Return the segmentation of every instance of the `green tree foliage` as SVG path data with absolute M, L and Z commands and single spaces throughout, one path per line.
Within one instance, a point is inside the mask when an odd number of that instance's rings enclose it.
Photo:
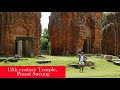
M 49 40 L 49 38 L 48 29 L 46 28 L 43 30 L 42 37 L 45 38 Z
M 106 18 L 108 14 L 109 13 L 103 13 L 102 24 L 102 29 L 104 27 L 106 22 Z
M 46 27 L 43 31 L 41 39 L 41 42 L 40 47 L 41 45 L 40 49 L 43 50 L 48 50 L 50 46 L 49 44 L 50 42 L 49 34 L 48 33 L 48 29 Z
M 116 12 L 104 12 L 103 14 L 102 21 L 102 28 L 105 26 L 107 15 L 111 14 L 112 13 L 112 14 Z

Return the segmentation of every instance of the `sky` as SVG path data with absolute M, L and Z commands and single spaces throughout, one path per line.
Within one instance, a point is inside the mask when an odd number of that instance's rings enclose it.
M 41 12 L 42 15 L 41 20 L 42 29 L 48 28 L 49 18 L 49 17 L 51 13 L 52 12 Z

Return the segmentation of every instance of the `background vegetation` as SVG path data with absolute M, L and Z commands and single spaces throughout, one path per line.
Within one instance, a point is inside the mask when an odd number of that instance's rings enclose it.
M 40 45 L 40 49 L 43 50 L 48 50 L 49 52 L 50 48 L 50 40 L 48 30 L 46 27 L 43 31 L 42 29 L 43 32 L 41 38 L 40 42 L 41 41 Z

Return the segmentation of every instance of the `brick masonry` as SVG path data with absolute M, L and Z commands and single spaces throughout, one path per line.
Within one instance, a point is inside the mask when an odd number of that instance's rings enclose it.
M 102 31 L 101 26 L 102 14 L 104 13 L 100 12 L 96 12 L 98 13 L 92 12 L 52 12 L 50 17 L 49 18 L 50 22 L 49 23 L 49 30 L 51 45 L 51 55 L 71 55 L 76 54 L 76 52 L 80 49 L 81 49 L 86 53 L 101 53 L 101 37 Z
M 12 55 L 16 53 L 15 51 L 16 47 L 15 49 L 15 43 L 16 37 L 30 37 L 34 38 L 34 47 L 33 45 L 34 50 L 34 52 L 33 50 L 34 55 L 38 55 L 39 53 L 40 36 L 41 34 L 41 26 L 40 22 L 41 14 L 37 12 L 0 12 L 0 54 L 5 55 Z

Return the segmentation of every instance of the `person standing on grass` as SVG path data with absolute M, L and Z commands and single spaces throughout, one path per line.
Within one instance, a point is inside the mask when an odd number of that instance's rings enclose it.
M 81 69 L 79 70 L 83 72 L 85 60 L 87 60 L 87 58 L 83 52 L 78 52 L 79 59 L 79 63 L 78 67 Z

